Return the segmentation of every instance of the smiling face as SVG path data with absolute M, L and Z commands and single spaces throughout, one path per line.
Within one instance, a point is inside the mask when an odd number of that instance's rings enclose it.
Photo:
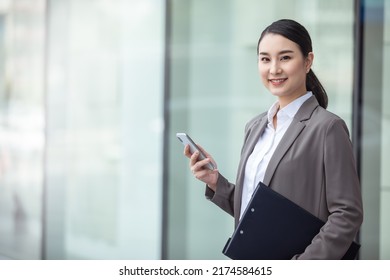
M 304 57 L 298 45 L 292 41 L 278 34 L 269 33 L 264 36 L 260 42 L 259 46 L 258 61 L 258 69 L 264 85 L 273 95 L 277 96 L 281 107 L 285 106 L 297 98 L 303 95 L 307 92 L 306 85 L 306 75 L 309 71 L 313 61 L 314 56 L 312 52 L 308 53 L 306 58 Z

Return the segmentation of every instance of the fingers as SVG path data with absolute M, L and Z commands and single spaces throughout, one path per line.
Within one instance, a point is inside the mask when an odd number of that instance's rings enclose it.
M 199 160 L 199 152 L 194 152 L 190 159 L 190 168 L 193 173 L 200 170 L 207 169 L 209 169 L 205 166 L 212 161 L 211 160 L 210 158 L 206 158 L 202 160 Z
M 189 158 L 191 158 L 192 155 L 190 151 L 190 146 L 189 145 L 185 145 L 184 150 L 184 155 Z
M 216 168 L 216 164 L 212 158 L 203 148 L 199 148 L 206 156 L 206 158 L 202 160 L 199 160 L 200 151 L 195 151 L 192 155 L 190 151 L 189 145 L 186 145 L 184 149 L 184 155 L 189 158 L 189 167 L 195 178 L 202 181 L 211 187 L 211 186 L 215 186 L 218 179 L 219 172 Z M 211 170 L 205 166 L 211 162 L 214 164 L 215 168 L 214 170 Z M 211 189 L 215 191 L 215 187 Z
M 199 169 L 199 164 L 197 164 L 198 162 L 199 153 L 200 152 L 196 151 L 190 156 L 190 160 L 189 162 L 190 168 L 193 173 L 197 170 Z
M 200 157 L 200 152 L 198 151 L 193 152 L 195 153 L 191 153 L 189 145 L 186 145 L 183 152 L 185 156 L 189 158 L 190 159 L 189 164 L 189 166 L 192 171 L 202 169 L 210 169 L 204 165 L 206 165 L 210 163 L 214 166 L 215 170 L 217 167 L 216 163 L 209 153 L 208 154 L 202 147 L 198 147 L 201 151 L 206 157 L 207 158 Z M 203 160 L 199 160 L 202 159 L 203 158 Z
M 195 178 L 209 185 L 215 185 L 217 181 L 218 175 L 218 170 L 216 169 L 212 170 L 208 169 L 205 165 L 210 162 L 210 161 L 209 157 L 205 159 L 200 161 L 196 161 L 190 168 L 192 173 Z M 196 155 L 192 157 L 195 159 L 198 156 Z
M 217 165 L 215 161 L 211 155 L 202 147 L 199 144 L 198 147 L 201 151 L 206 157 L 206 158 L 210 160 L 209 162 L 211 162 L 214 166 L 215 169 L 217 169 Z M 208 162 L 204 163 L 207 164 L 207 163 Z
M 207 183 L 207 179 L 212 171 L 208 169 L 201 169 L 199 170 L 193 171 L 193 176 L 197 179 L 203 181 Z
M 198 169 L 194 168 L 193 170 L 192 168 L 193 175 L 195 178 L 205 183 L 214 191 L 216 191 L 218 178 L 219 177 L 219 173 L 217 169 L 212 170 L 205 168 Z

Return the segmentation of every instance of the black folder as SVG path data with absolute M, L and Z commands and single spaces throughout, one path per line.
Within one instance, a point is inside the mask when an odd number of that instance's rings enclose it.
M 260 182 L 255 191 L 252 198 L 231 238 L 227 242 L 223 250 L 223 254 L 232 259 L 243 260 L 285 260 L 290 259 L 297 254 L 303 253 L 305 249 L 311 242 L 314 236 L 318 234 L 324 222 L 304 209 Z M 355 259 L 361 244 L 353 242 L 345 255 L 342 259 Z

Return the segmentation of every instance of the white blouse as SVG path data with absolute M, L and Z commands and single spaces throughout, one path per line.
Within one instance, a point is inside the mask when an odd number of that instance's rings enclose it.
M 240 218 L 241 218 L 247 206 L 256 187 L 259 182 L 264 180 L 265 173 L 270 160 L 282 138 L 292 121 L 295 115 L 303 103 L 313 95 L 312 92 L 307 92 L 306 94 L 296 99 L 283 108 L 278 111 L 279 107 L 278 101 L 275 102 L 268 111 L 268 123 L 263 133 L 260 137 L 252 153 L 249 157 L 246 164 L 242 196 Z M 276 129 L 274 128 L 273 119 L 276 113 L 277 119 L 277 124 Z

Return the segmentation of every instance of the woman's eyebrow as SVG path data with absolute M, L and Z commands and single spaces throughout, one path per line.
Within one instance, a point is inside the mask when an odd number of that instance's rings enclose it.
M 281 55 L 290 53 L 294 53 L 294 51 L 290 50 L 283 50 L 279 52 L 278 55 Z M 262 55 L 269 56 L 269 53 L 265 52 L 260 52 L 259 55 Z

